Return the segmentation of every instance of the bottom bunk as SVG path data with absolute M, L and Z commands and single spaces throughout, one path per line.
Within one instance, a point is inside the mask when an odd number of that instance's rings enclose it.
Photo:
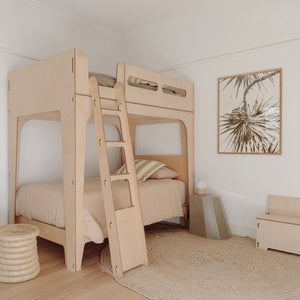
M 63 182 L 40 182 L 38 183 L 31 183 L 20 186 L 17 191 L 16 200 L 16 212 L 17 216 L 22 216 L 61 228 L 64 228 L 64 213 L 63 186 Z M 179 217 L 183 216 L 182 209 L 182 205 L 185 201 L 185 186 L 183 182 L 179 180 L 165 179 L 151 179 L 139 184 L 138 185 L 144 226 L 157 222 L 174 217 Z M 96 243 L 101 243 L 107 235 L 105 216 L 103 202 L 103 198 L 99 178 L 89 178 L 85 180 L 84 191 L 83 226 L 83 236 Z M 125 208 L 130 206 L 130 200 L 127 183 L 126 181 L 117 181 L 112 183 L 115 209 Z
M 57 243 L 65 246 L 64 213 L 63 182 L 40 182 L 24 184 L 18 188 L 16 196 L 16 222 L 23 223 L 29 223 L 37 226 L 41 232 L 40 236 Z M 148 225 L 174 217 L 182 217 L 184 204 L 186 200 L 186 188 L 184 182 L 174 179 L 149 179 L 138 184 L 143 221 L 144 225 Z M 98 243 L 102 243 L 107 234 L 106 222 L 105 217 L 103 199 L 99 178 L 86 178 L 84 186 L 84 198 L 82 236 L 82 256 L 85 243 L 91 241 Z M 128 189 L 128 185 L 126 181 L 115 181 L 113 185 L 114 204 L 116 209 L 126 208 L 131 205 Z

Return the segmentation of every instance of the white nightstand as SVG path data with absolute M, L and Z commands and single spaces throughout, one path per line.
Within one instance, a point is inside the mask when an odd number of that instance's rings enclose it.
M 227 224 L 222 208 L 220 201 L 220 198 L 214 195 L 197 195 L 195 194 L 190 196 L 189 204 L 190 222 L 190 232 L 197 235 L 209 238 L 220 239 L 227 239 L 231 237 L 230 229 L 228 228 Z

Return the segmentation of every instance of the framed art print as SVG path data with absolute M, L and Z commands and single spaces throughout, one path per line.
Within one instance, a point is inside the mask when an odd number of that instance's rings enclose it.
M 234 154 L 281 154 L 281 91 L 282 69 L 276 69 L 225 77 L 218 79 L 218 153 L 223 154 L 229 153 Z

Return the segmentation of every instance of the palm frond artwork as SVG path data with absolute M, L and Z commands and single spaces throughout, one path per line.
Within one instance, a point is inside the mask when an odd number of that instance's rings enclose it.
M 281 154 L 281 148 L 281 69 L 246 74 L 235 76 L 219 78 L 219 111 L 218 128 L 219 138 L 218 153 L 262 154 Z

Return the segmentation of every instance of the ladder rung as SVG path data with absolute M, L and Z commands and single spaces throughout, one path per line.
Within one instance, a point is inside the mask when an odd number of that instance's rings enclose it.
M 117 141 L 107 141 L 106 143 L 107 147 L 118 147 L 118 148 L 122 147 L 124 148 L 126 144 L 125 142 Z
M 120 112 L 121 113 L 119 110 L 107 109 L 102 109 L 102 114 L 105 115 L 111 115 L 120 116 Z
M 128 180 L 130 178 L 130 174 L 126 173 L 128 174 L 121 174 L 115 175 L 111 175 L 111 181 L 126 180 Z
M 115 212 L 123 210 L 126 210 L 131 208 L 135 208 L 135 206 L 133 205 L 128 206 L 130 207 L 119 208 L 114 210 Z

